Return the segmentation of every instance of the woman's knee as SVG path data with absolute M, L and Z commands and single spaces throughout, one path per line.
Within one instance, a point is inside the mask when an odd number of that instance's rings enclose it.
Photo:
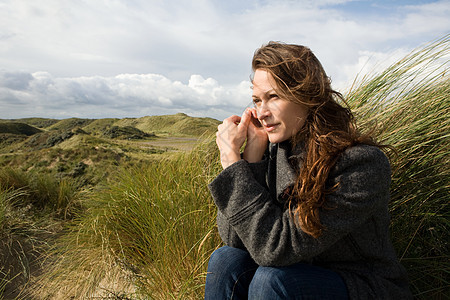
M 260 297 L 266 297 L 269 295 L 275 295 L 279 298 L 285 298 L 288 296 L 286 291 L 284 287 L 284 283 L 286 280 L 286 275 L 283 269 L 267 267 L 259 267 L 256 271 L 249 287 L 249 299 L 260 299 Z
M 238 266 L 250 259 L 251 259 L 247 251 L 227 246 L 222 247 L 217 249 L 211 254 L 208 265 L 208 271 L 213 269 L 217 269 L 223 271 L 223 270 L 231 267 L 232 268 L 237 265 Z
M 238 298 L 242 297 L 246 298 L 248 286 L 257 267 L 256 263 L 251 258 L 247 251 L 235 248 L 225 246 L 214 251 L 210 258 L 206 277 L 205 292 L 205 299 L 229 299 L 232 295 Z
M 259 299 L 262 297 L 268 299 L 343 299 L 347 299 L 347 288 L 341 277 L 333 271 L 305 264 L 299 264 L 291 266 L 277 268 L 267 267 L 259 267 L 255 273 L 249 288 L 249 299 Z

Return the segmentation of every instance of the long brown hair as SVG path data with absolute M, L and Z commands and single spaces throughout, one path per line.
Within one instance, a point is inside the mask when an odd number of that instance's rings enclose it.
M 292 138 L 293 146 L 299 142 L 304 143 L 306 152 L 296 181 L 291 192 L 289 203 L 289 209 L 293 217 L 303 231 L 314 237 L 320 236 L 325 228 L 320 221 L 319 208 L 327 209 L 326 200 L 326 195 L 338 187 L 325 188 L 325 184 L 330 171 L 337 159 L 338 155 L 347 148 L 360 143 L 375 145 L 375 141 L 370 136 L 360 134 L 357 129 L 353 115 L 340 93 L 331 88 L 331 81 L 327 76 L 320 62 L 309 48 L 298 45 L 293 45 L 276 42 L 270 42 L 255 52 L 252 62 L 252 70 L 263 69 L 272 75 L 276 83 L 275 89 L 282 99 L 308 106 L 308 114 L 304 127 Z

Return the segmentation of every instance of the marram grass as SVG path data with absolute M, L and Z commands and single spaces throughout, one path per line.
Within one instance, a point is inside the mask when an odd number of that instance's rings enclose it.
M 8 168 L 0 168 L 0 191 L 21 191 L 21 196 L 14 201 L 15 206 L 22 207 L 29 205 L 38 210 L 42 210 L 57 218 L 65 219 L 73 217 L 80 208 L 81 204 L 80 200 L 86 192 L 81 187 L 80 183 L 73 179 L 57 179 L 49 174 L 41 173 L 28 173 L 24 171 Z
M 197 146 L 192 152 L 156 162 L 146 163 L 134 168 L 124 168 L 119 176 L 85 203 L 88 211 L 74 222 L 55 250 L 53 268 L 39 280 L 40 288 L 36 293 L 42 298 L 49 298 L 64 290 L 65 295 L 84 298 L 105 296 L 120 299 L 202 299 L 207 261 L 211 253 L 220 243 L 215 225 L 215 209 L 206 186 L 220 171 L 218 152 L 213 141 Z M 346 96 L 362 125 L 366 130 L 373 128 L 380 141 L 393 146 L 397 153 L 391 153 L 392 175 L 391 229 L 394 244 L 401 260 L 408 271 L 413 292 L 418 299 L 442 299 L 449 288 L 448 280 L 449 266 L 448 236 L 449 160 L 449 82 L 448 71 L 449 41 L 448 36 L 415 51 L 383 72 L 370 74 L 357 81 Z
M 42 237 L 46 235 L 47 231 L 30 216 L 32 211 L 30 206 L 17 206 L 23 198 L 28 196 L 26 192 L 20 189 L 0 189 L 0 299 L 20 299 L 24 287 L 31 278 L 31 273 L 39 268 L 36 264 L 37 258 L 44 249 L 46 245 L 46 241 Z
M 376 124 L 375 131 L 379 140 L 394 147 L 397 153 L 391 153 L 392 172 L 391 199 L 390 209 L 391 213 L 391 230 L 394 245 L 403 264 L 408 270 L 412 290 L 416 297 L 424 299 L 440 299 L 450 292 L 449 278 L 450 262 L 448 243 L 449 239 L 449 211 L 448 204 L 450 197 L 450 99 L 449 60 L 450 54 L 449 35 L 438 41 L 416 50 L 381 73 L 367 76 L 358 82 L 348 94 L 347 98 L 353 109 L 366 128 L 372 128 Z
M 114 210 L 111 220 L 112 229 L 122 238 L 114 239 L 116 254 L 122 262 L 136 272 L 135 284 L 145 296 L 160 299 L 168 297 L 180 299 L 197 298 L 201 295 L 204 278 L 205 265 L 212 250 L 220 243 L 215 236 L 215 210 L 207 190 L 206 185 L 212 177 L 211 170 L 204 166 L 212 163 L 207 149 L 198 149 L 187 155 L 182 155 L 177 158 L 153 164 L 144 169 L 133 170 L 123 175 L 121 183 L 113 190 L 108 201 Z
M 92 197 L 87 213 L 71 226 L 71 230 L 61 239 L 61 243 L 54 253 L 61 258 L 39 282 L 40 288 L 35 294 L 39 297 L 55 297 L 63 286 L 65 295 L 73 296 L 78 298 L 110 295 L 125 291 L 125 295 L 134 299 L 202 299 L 207 261 L 211 253 L 220 243 L 215 226 L 215 209 L 206 186 L 209 181 L 219 172 L 218 153 L 212 140 L 197 147 L 194 151 L 136 167 L 124 169 L 116 179 L 109 183 L 107 187 Z M 120 283 L 118 287 L 111 286 L 113 282 Z

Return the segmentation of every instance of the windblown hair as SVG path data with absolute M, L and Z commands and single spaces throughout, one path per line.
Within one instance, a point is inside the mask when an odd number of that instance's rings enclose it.
M 353 115 L 344 100 L 342 95 L 331 88 L 331 82 L 319 61 L 309 48 L 298 45 L 293 45 L 275 42 L 271 42 L 256 51 L 253 58 L 252 65 L 253 72 L 260 68 L 271 74 L 277 84 L 274 88 L 281 98 L 299 104 L 305 105 L 308 109 L 307 117 L 304 125 L 292 140 L 294 146 L 298 143 L 304 144 L 306 152 L 295 184 L 290 192 L 289 207 L 292 216 L 303 231 L 314 237 L 320 236 L 326 228 L 321 223 L 319 213 L 320 208 L 327 209 L 326 196 L 339 186 L 326 188 L 326 180 L 339 155 L 347 148 L 357 144 L 365 144 L 376 145 L 375 141 L 368 135 L 361 135 L 357 129 Z

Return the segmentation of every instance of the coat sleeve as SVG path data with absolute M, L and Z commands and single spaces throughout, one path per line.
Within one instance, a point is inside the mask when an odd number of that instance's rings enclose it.
M 218 210 L 217 215 L 217 221 L 218 231 L 221 238 L 224 243 L 229 246 L 242 249 L 246 249 L 244 245 L 234 229 L 230 224 L 227 217 L 223 214 L 221 210 Z M 267 166 L 268 159 L 265 159 L 260 162 L 256 163 L 247 163 L 246 166 L 252 174 L 253 179 L 257 182 L 259 187 L 264 188 L 265 186 L 265 177 Z M 220 182 L 220 178 L 217 182 L 217 184 L 228 184 L 225 182 Z
M 302 231 L 294 222 L 288 210 L 271 197 L 260 176 L 256 175 L 249 164 L 243 160 L 239 161 L 222 171 L 214 181 L 210 183 L 209 187 L 219 213 L 250 254 L 257 264 L 264 266 L 282 266 L 313 259 L 364 222 L 381 208 L 386 206 L 389 198 L 390 172 L 389 162 L 383 152 L 376 147 L 366 146 L 357 146 L 348 149 L 343 153 L 331 171 L 327 182 L 329 187 L 339 182 L 338 188 L 327 197 L 327 205 L 333 208 L 319 211 L 322 224 L 327 228 L 319 238 L 314 238 Z

